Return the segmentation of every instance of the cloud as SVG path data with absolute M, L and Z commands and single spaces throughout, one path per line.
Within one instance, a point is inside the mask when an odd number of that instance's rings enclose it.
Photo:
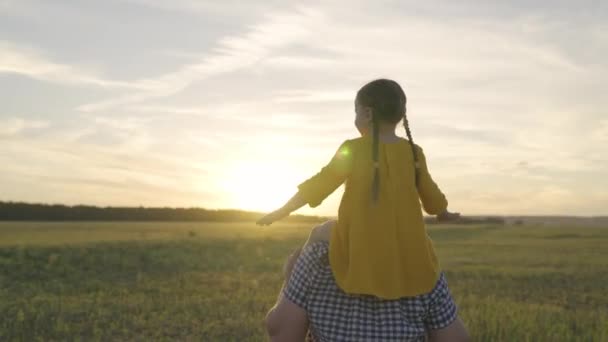
M 0 14 L 10 14 L 15 13 L 20 11 L 22 7 L 22 5 L 21 1 L 11 0 L 0 0 Z
M 223 127 L 228 126 L 232 129 L 245 128 L 249 130 L 254 129 L 258 132 L 263 129 L 274 130 L 281 128 L 296 128 L 300 131 L 305 130 L 315 130 L 334 129 L 344 125 L 335 122 L 333 117 L 325 118 L 309 113 L 300 111 L 294 108 L 282 107 L 275 104 L 270 101 L 240 101 L 232 103 L 219 103 L 202 106 L 152 105 L 129 105 L 122 111 L 144 118 L 174 118 L 188 122 L 205 120 L 205 126 L 210 127 L 218 126 Z M 253 107 L 256 111 L 251 114 Z M 291 102 L 278 100 L 278 102 Z
M 192 0 L 175 0 L 170 2 L 159 0 L 123 0 L 124 2 L 131 3 L 163 10 L 175 11 L 191 13 L 192 12 L 225 12 L 226 7 L 214 2 L 208 2 Z
M 273 49 L 290 44 L 312 34 L 312 25 L 322 17 L 320 12 L 307 8 L 300 8 L 293 12 L 277 12 L 268 14 L 263 22 L 254 25 L 243 35 L 228 36 L 221 39 L 211 53 L 198 62 L 182 66 L 178 70 L 153 78 L 137 82 L 135 83 L 149 85 L 149 90 L 96 103 L 92 103 L 80 106 L 79 110 L 87 112 L 110 109 L 118 106 L 143 102 L 143 101 L 172 95 L 184 89 L 193 83 L 215 75 L 231 72 L 243 68 L 255 65 L 259 60 L 267 56 Z
M 5 138 L 18 136 L 27 130 L 34 129 L 38 129 L 45 128 L 49 126 L 49 122 L 40 120 L 28 120 L 16 117 L 10 117 L 6 118 L 0 118 L 0 138 Z
M 466 200 L 461 203 L 470 208 L 478 208 L 475 212 L 483 214 L 507 215 L 599 215 L 605 211 L 602 205 L 608 197 L 607 194 L 591 190 L 582 192 L 578 189 L 552 184 L 537 184 L 526 188 L 512 188 L 507 191 L 503 189 L 480 189 L 466 196 Z
M 284 1 L 268 1 L 260 2 L 252 1 L 244 2 L 235 0 L 231 0 L 219 2 L 191 0 L 175 0 L 171 1 L 157 0 L 121 0 L 124 2 L 161 10 L 180 12 L 184 14 L 200 14 L 221 16 L 225 17 L 232 16 L 250 16 L 258 13 L 266 9 L 271 5 L 284 3 Z
M 601 121 L 591 133 L 591 138 L 597 142 L 602 143 L 608 143 L 608 119 L 605 119 Z
M 268 68 L 284 70 L 303 69 L 325 69 L 330 68 L 339 64 L 338 60 L 331 58 L 323 58 L 311 56 L 285 55 L 276 55 L 278 56 L 269 57 L 264 61 L 264 65 Z
M 130 83 L 105 79 L 88 70 L 68 65 L 53 62 L 45 58 L 38 52 L 30 48 L 19 47 L 12 43 L 5 41 L 0 41 L 0 74 L 5 73 L 17 74 L 39 80 L 55 83 L 73 85 L 87 85 L 105 88 L 131 88 L 135 86 Z
M 354 92 L 352 89 L 344 90 L 333 90 L 329 89 L 327 90 L 316 90 L 312 91 L 306 90 L 295 90 L 281 91 L 277 92 L 273 100 L 278 103 L 303 103 L 301 102 L 317 103 L 338 102 L 342 103 L 354 101 Z
M 126 198 L 144 198 L 143 193 L 148 197 L 147 203 L 159 204 L 164 198 L 169 202 L 178 203 L 185 200 L 192 204 L 197 194 L 200 201 L 212 199 L 213 187 L 201 181 L 209 175 L 204 165 L 194 157 L 146 154 L 130 148 L 118 148 L 111 146 L 101 146 L 81 142 L 77 144 L 61 140 L 56 136 L 33 139 L 21 139 L 15 137 L 0 144 L 0 164 L 5 165 L 0 170 L 0 186 L 3 190 L 3 195 L 21 193 L 23 184 L 39 196 L 39 200 L 46 200 L 54 197 L 57 191 L 73 200 L 81 198 L 78 202 L 113 204 L 111 199 L 117 199 L 123 204 Z M 119 192 L 123 195 L 123 200 L 114 195 Z M 15 196 L 14 200 L 23 199 Z

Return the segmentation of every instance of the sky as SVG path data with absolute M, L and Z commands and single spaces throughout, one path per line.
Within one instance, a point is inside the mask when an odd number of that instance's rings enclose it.
M 604 1 L 306 1 L 84 0 L 74 1 L 0 0 L 0 200 L 72 204 L 229 208 L 265 211 L 278 207 L 295 193 L 297 185 L 321 170 L 344 140 L 356 138 L 353 100 L 358 89 L 368 81 L 382 77 L 399 81 L 408 96 L 408 116 L 414 139 L 424 150 L 431 174 L 448 198 L 451 210 L 471 215 L 608 215 L 608 185 L 608 3 Z M 335 216 L 342 191 L 338 190 L 316 208 L 303 208 L 297 213 Z

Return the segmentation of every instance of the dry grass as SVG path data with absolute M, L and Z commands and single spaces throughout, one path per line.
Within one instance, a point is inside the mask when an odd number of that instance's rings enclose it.
M 0 223 L 0 340 L 85 340 L 167 340 L 252 341 L 265 339 L 261 322 L 267 309 L 273 304 L 281 282 L 280 271 L 283 260 L 293 248 L 303 243 L 310 227 L 305 224 L 285 224 L 263 229 L 247 223 Z M 608 298 L 606 294 L 608 269 L 608 229 L 597 227 L 496 227 L 492 226 L 458 227 L 440 226 L 429 229 L 461 314 L 475 341 L 608 341 Z

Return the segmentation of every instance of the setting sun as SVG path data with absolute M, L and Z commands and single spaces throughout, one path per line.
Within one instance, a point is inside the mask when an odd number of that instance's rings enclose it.
M 256 161 L 247 161 L 243 160 L 228 169 L 231 170 L 226 174 L 221 187 L 232 206 L 240 209 L 258 211 L 268 211 L 277 209 L 285 203 L 297 190 L 297 186 L 303 179 L 297 178 L 287 165 L 274 161 L 275 162 Z

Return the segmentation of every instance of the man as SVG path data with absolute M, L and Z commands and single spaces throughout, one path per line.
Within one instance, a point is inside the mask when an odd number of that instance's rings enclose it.
M 427 337 L 433 342 L 442 341 L 457 342 L 469 340 L 465 327 L 456 315 L 456 307 L 453 303 L 443 275 L 430 293 L 414 297 L 407 297 L 395 300 L 386 300 L 367 295 L 352 295 L 344 293 L 335 282 L 328 261 L 329 243 L 322 241 L 309 244 L 302 250 L 298 249 L 289 257 L 284 267 L 285 283 L 279 295 L 277 303 L 269 312 L 266 318 L 266 328 L 272 341 L 302 341 L 306 338 L 315 341 L 425 341 Z M 443 308 L 439 313 L 436 308 Z

